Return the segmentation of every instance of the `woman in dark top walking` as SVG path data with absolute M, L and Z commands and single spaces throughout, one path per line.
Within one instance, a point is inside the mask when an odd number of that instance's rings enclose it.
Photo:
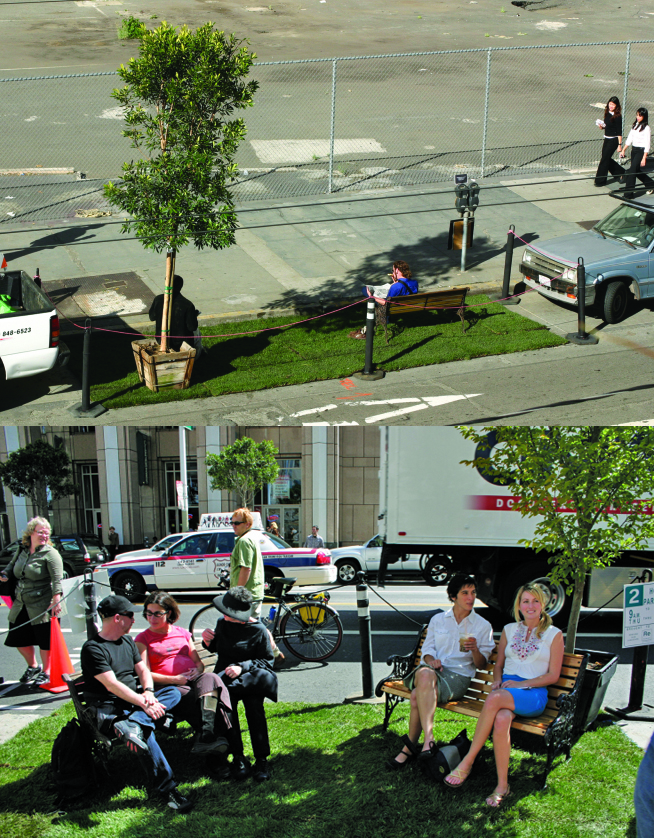
M 607 102 L 603 118 L 597 121 L 598 127 L 604 131 L 604 138 L 601 157 L 595 177 L 594 186 L 599 187 L 606 185 L 608 171 L 616 178 L 621 178 L 625 173 L 625 169 L 612 159 L 614 152 L 622 150 L 622 121 L 620 101 L 617 96 L 613 96 Z

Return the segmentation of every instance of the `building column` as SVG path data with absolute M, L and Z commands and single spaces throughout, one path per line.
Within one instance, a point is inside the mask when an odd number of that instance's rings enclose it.
M 328 535 L 328 427 L 319 426 L 311 428 L 312 468 L 312 516 L 311 525 L 317 525 L 325 543 L 329 540 Z
M 126 537 L 123 522 L 119 444 L 118 435 L 118 428 L 114 426 L 103 426 L 102 431 L 103 435 L 106 491 L 107 495 L 106 504 L 108 512 L 108 521 L 105 528 L 103 520 L 103 542 L 108 543 L 109 526 L 113 526 L 120 535 L 121 543 L 125 543 Z

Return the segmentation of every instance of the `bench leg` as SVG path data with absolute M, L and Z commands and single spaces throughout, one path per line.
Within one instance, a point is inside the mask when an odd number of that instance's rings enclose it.
M 386 693 L 385 710 L 385 715 L 383 725 L 383 730 L 387 731 L 391 716 L 393 711 L 399 702 L 403 700 L 401 697 Z
M 458 313 L 461 320 L 462 326 L 462 331 L 464 335 L 465 333 L 465 307 L 461 306 L 458 310 Z

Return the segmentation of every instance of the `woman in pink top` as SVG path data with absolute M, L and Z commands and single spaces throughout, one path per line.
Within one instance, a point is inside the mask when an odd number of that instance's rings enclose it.
M 175 709 L 181 718 L 187 720 L 198 733 L 191 753 L 225 753 L 229 748 L 228 740 L 217 732 L 227 733 L 232 728 L 231 713 L 231 703 L 228 691 L 218 674 L 204 672 L 204 666 L 194 646 L 190 632 L 179 626 L 174 625 L 181 615 L 179 607 L 173 596 L 161 591 L 149 595 L 145 601 L 143 614 L 150 627 L 136 636 L 135 641 L 143 660 L 151 671 L 155 685 L 173 685 L 182 693 L 182 699 Z

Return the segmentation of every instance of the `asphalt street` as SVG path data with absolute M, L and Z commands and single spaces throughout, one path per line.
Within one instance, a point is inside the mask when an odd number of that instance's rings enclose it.
M 323 662 L 300 662 L 282 646 L 287 658 L 278 673 L 280 701 L 339 703 L 361 696 L 363 687 L 360 645 L 355 589 L 351 586 L 334 590 L 330 603 L 340 613 L 344 627 L 343 644 L 333 657 Z M 420 626 L 428 621 L 436 609 L 449 607 L 444 589 L 427 587 L 422 584 L 397 581 L 380 590 L 373 586 L 370 590 L 373 661 L 373 680 L 375 684 L 388 673 L 386 661 L 390 654 L 411 652 Z M 4 741 L 34 718 L 49 713 L 68 698 L 21 687 L 2 695 L 23 672 L 23 661 L 16 652 L 0 645 L 0 668 L 7 685 L 0 685 L 0 741 Z M 632 651 L 621 649 L 622 611 L 611 610 L 598 616 L 584 608 L 577 647 L 619 655 L 620 659 L 616 674 L 610 682 L 604 704 L 620 708 L 628 704 L 630 688 Z M 188 626 L 193 614 L 210 600 L 208 596 L 180 594 L 181 612 L 180 625 Z M 654 729 L 653 724 L 630 722 L 623 727 L 643 747 Z M 74 665 L 78 666 L 80 649 L 85 637 L 71 632 L 64 621 L 64 635 Z M 478 603 L 478 612 L 490 620 L 498 637 L 506 618 Z M 650 673 L 645 686 L 645 703 L 654 705 L 654 684 Z M 142 630 L 145 624 L 137 606 L 133 636 Z M 0 617 L 2 628 L 6 626 L 6 610 Z

